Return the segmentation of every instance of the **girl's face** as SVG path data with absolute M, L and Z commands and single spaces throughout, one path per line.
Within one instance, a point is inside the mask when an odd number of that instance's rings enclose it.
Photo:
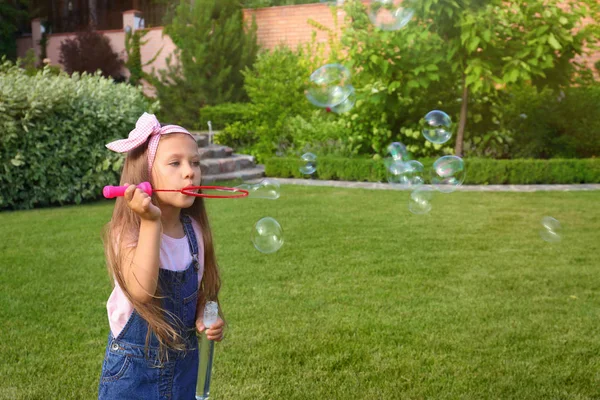
M 179 134 L 175 133 L 162 136 L 160 140 L 152 170 L 152 177 L 155 187 L 159 189 L 172 189 L 179 190 L 188 186 L 200 186 L 201 178 L 200 159 L 197 144 L 193 138 L 187 134 Z M 188 208 L 194 203 L 195 197 L 173 192 L 155 192 L 160 205 L 167 205 L 179 208 Z

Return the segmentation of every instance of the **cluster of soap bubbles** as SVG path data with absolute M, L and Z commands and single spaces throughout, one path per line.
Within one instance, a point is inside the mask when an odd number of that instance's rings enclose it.
M 415 214 L 425 214 L 432 210 L 431 202 L 434 193 L 433 189 L 443 193 L 451 193 L 461 186 L 465 179 L 466 173 L 464 162 L 460 157 L 449 155 L 441 157 L 434 162 L 427 177 L 423 164 L 418 161 L 413 160 L 405 145 L 399 142 L 394 142 L 387 147 L 389 156 L 384 159 L 387 181 L 392 185 L 402 185 L 414 188 L 409 199 L 409 210 Z M 427 140 L 435 144 L 441 144 L 447 142 L 452 136 L 452 123 L 450 117 L 442 111 L 434 110 L 425 115 L 422 133 Z M 432 188 L 422 186 L 429 176 Z
M 431 211 L 434 192 L 451 193 L 464 183 L 466 172 L 464 161 L 459 157 L 451 155 L 442 156 L 435 161 L 427 174 L 422 163 L 412 158 L 405 145 L 399 142 L 394 142 L 387 147 L 389 156 L 384 159 L 387 180 L 390 185 L 400 185 L 413 188 L 409 198 L 408 210 L 415 214 L 425 214 Z M 339 114 L 347 112 L 352 109 L 356 101 L 354 88 L 351 83 L 351 72 L 343 65 L 335 63 L 323 65 L 312 73 L 305 94 L 307 98 L 313 105 Z M 371 0 L 368 9 L 368 15 L 373 25 L 380 30 L 389 31 L 399 30 L 408 24 L 414 15 L 413 10 L 402 7 L 402 0 Z M 426 140 L 435 145 L 442 145 L 452 138 L 452 120 L 444 111 L 434 110 L 426 114 L 422 121 L 421 131 Z M 284 241 L 278 234 L 282 232 L 278 222 L 270 218 L 262 218 L 255 227 L 253 241 L 258 250 L 269 248 L 279 248 Z M 544 217 L 540 234 L 545 241 L 552 242 L 560 241 L 560 223 L 552 217 Z M 317 158 L 312 152 L 301 155 L 299 171 L 304 175 L 312 175 L 316 170 L 317 166 L 316 162 Z M 424 185 L 428 177 L 432 186 Z M 523 113 L 520 118 L 528 118 Z

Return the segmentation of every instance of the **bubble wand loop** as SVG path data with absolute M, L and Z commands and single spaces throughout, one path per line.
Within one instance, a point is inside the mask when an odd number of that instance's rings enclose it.
M 249 193 L 248 190 L 238 188 L 234 188 L 222 186 L 189 186 L 178 190 L 176 189 L 153 189 L 149 182 L 144 182 L 136 186 L 151 196 L 153 192 L 178 192 L 190 196 L 208 198 L 236 198 L 247 197 Z M 105 186 L 103 189 L 103 194 L 105 198 L 109 198 L 122 197 L 124 194 L 127 188 L 126 186 Z M 231 194 L 216 194 L 198 193 L 197 190 L 211 190 L 231 192 Z

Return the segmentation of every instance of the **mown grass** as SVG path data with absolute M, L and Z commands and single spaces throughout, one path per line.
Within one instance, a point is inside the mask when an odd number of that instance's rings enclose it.
M 541 399 L 600 399 L 600 296 L 600 192 L 490 193 L 460 192 L 435 196 L 430 214 L 418 216 L 407 211 L 408 192 L 293 186 L 283 186 L 280 200 L 209 200 L 209 211 L 224 285 L 220 296 L 228 325 L 225 340 L 216 346 L 212 391 L 214 399 Z M 0 214 L 0 399 L 95 399 L 108 328 L 105 304 L 111 289 L 104 263 L 100 230 L 110 217 L 112 202 L 104 201 L 92 204 Z M 268 256 L 255 251 L 249 239 L 252 225 L 263 216 L 275 217 L 283 226 L 286 242 L 280 251 Z M 563 223 L 563 240 L 553 245 L 539 239 L 540 219 L 549 214 Z

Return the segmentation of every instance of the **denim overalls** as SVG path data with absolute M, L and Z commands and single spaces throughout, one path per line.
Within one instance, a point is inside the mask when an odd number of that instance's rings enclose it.
M 159 344 L 155 334 L 151 336 L 147 355 L 144 349 L 147 331 L 147 322 L 134 310 L 123 329 L 115 339 L 110 331 L 99 386 L 99 400 L 118 400 L 122 399 L 159 400 L 165 399 L 182 400 L 194 400 L 198 367 L 198 344 L 195 332 L 195 319 L 198 290 L 198 246 L 190 217 L 182 214 L 182 221 L 193 259 L 184 271 L 159 270 L 159 283 L 162 297 L 161 305 L 164 309 L 173 314 L 170 318 L 165 316 L 169 321 L 175 320 L 184 329 L 179 329 L 186 342 L 187 351 L 168 350 L 168 359 L 160 363 L 158 357 Z

